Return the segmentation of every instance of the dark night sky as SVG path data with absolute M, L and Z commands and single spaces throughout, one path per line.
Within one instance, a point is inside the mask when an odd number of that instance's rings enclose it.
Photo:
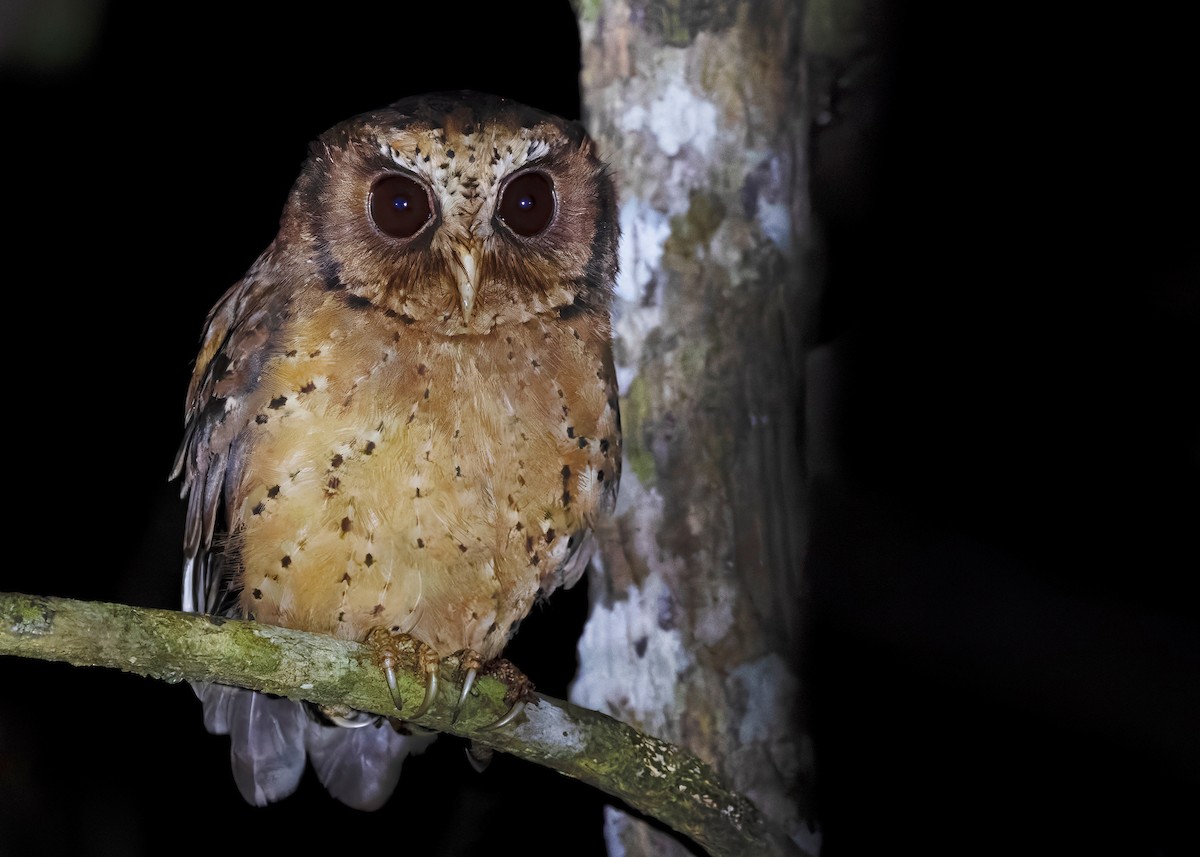
M 1200 312 L 1192 90 L 1196 78 L 1177 24 L 1149 16 L 1103 32 L 1087 21 L 1008 21 L 944 10 L 893 16 L 879 70 L 878 106 L 851 199 L 828 163 L 817 162 L 816 202 L 828 240 L 828 287 L 819 336 L 840 355 L 839 477 L 815 484 L 809 682 L 829 855 L 875 853 L 890 844 L 931 852 L 1189 854 L 1200 785 L 1200 627 L 1194 581 L 1200 568 L 1200 442 L 1197 437 Z M 267 245 L 309 140 L 336 121 L 417 91 L 481 88 L 577 117 L 578 44 L 568 4 L 531 26 L 527 3 L 471 29 L 459 4 L 432 12 L 340 2 L 319 17 L 297 18 L 281 3 L 270 23 L 219 12 L 156 14 L 113 3 L 92 56 L 56 74 L 1 67 L 10 371 L 9 529 L 19 549 L 0 571 L 0 589 L 175 608 L 183 511 L 166 477 L 181 433 L 183 396 L 206 310 Z M 414 825 L 428 826 L 428 855 L 481 851 L 490 827 L 519 821 L 517 845 L 601 855 L 600 798 L 575 782 L 502 756 L 476 776 L 451 738 L 407 763 L 397 800 L 370 816 L 343 809 L 308 780 L 296 796 L 263 811 L 244 806 L 228 772 L 227 739 L 206 735 L 191 690 L 117 673 L 5 658 L 0 678 L 0 855 L 149 854 L 191 839 L 309 848 L 318 829 L 330 829 L 342 848 L 404 849 Z M 525 624 L 510 653 L 548 693 L 564 694 L 587 597 L 579 586 Z

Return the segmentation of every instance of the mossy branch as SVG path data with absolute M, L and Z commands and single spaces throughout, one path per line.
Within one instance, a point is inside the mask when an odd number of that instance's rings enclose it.
M 0 593 L 0 653 L 88 666 L 108 667 L 168 681 L 214 681 L 327 705 L 341 704 L 379 714 L 398 716 L 374 651 L 369 645 L 257 623 L 121 605 Z M 713 855 L 800 855 L 804 854 L 745 798 L 727 788 L 708 765 L 685 751 L 602 714 L 538 695 L 512 725 L 496 730 L 481 729 L 506 713 L 506 686 L 491 676 L 482 676 L 456 723 L 450 720 L 462 685 L 457 663 L 451 658 L 443 662 L 438 701 L 417 724 L 459 735 L 586 782 L 694 840 Z M 396 676 L 406 703 L 399 715 L 416 710 L 424 691 L 415 658 Z

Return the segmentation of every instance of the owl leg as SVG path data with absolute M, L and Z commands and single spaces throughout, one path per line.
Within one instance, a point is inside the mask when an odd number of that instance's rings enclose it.
M 504 698 L 511 706 L 508 712 L 496 721 L 483 729 L 488 730 L 500 729 L 512 723 L 523 710 L 526 704 L 534 695 L 534 686 L 531 680 L 507 659 L 498 658 L 485 665 L 484 674 L 493 676 L 504 683 L 508 689 Z
M 417 709 L 406 717 L 410 720 L 420 718 L 429 710 L 438 693 L 440 660 L 436 651 L 425 643 L 407 634 L 393 634 L 385 628 L 376 628 L 369 633 L 366 642 L 374 651 L 384 671 L 386 680 L 396 708 L 403 711 L 405 704 L 396 675 L 396 666 L 402 662 L 415 663 L 424 676 L 424 692 L 422 700 Z
M 466 671 L 462 691 L 457 702 L 452 722 L 457 721 L 462 708 L 479 674 L 489 675 L 504 683 L 507 689 L 505 700 L 510 706 L 509 710 L 495 722 L 482 727 L 482 731 L 498 729 L 512 723 L 524 708 L 526 701 L 532 697 L 534 687 L 532 682 L 508 660 L 500 658 L 488 662 L 484 664 L 480 655 L 472 650 L 464 650 L 456 654 L 461 669 Z

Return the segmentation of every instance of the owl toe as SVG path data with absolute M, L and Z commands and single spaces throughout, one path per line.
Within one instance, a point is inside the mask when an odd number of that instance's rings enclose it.
M 406 720 L 419 719 L 429 711 L 438 694 L 440 659 L 436 651 L 429 645 L 407 634 L 394 634 L 383 628 L 377 628 L 368 633 L 367 645 L 372 648 L 384 672 L 388 687 L 397 710 L 403 712 L 406 704 L 397 675 L 397 669 L 401 664 L 416 665 L 423 677 L 423 693 L 421 701 L 414 711 L 404 716 Z

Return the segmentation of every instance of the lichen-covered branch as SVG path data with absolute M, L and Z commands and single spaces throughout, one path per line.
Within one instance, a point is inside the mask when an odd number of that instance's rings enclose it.
M 248 622 L 113 604 L 0 593 L 0 655 L 12 655 L 118 669 L 167 681 L 215 681 L 323 704 L 345 704 L 361 710 L 394 716 L 415 710 L 424 688 L 415 662 L 397 676 L 406 705 L 398 713 L 370 646 L 326 636 Z M 802 854 L 749 801 L 725 788 L 710 767 L 682 749 L 639 732 L 607 716 L 539 695 L 513 725 L 497 730 L 481 730 L 506 712 L 505 686 L 493 677 L 483 676 L 456 723 L 450 720 L 461 686 L 454 659 L 446 659 L 438 700 L 418 724 L 459 735 L 581 780 L 612 795 L 696 841 L 714 855 L 795 855 Z

